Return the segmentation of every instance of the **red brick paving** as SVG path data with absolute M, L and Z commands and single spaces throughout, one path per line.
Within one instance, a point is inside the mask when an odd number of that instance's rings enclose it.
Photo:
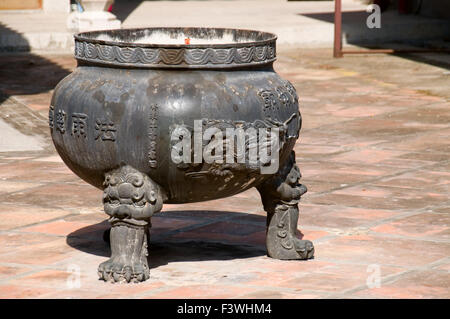
M 450 142 L 450 103 L 446 99 L 383 80 L 383 70 L 377 76 L 358 73 L 350 58 L 320 64 L 309 55 L 298 58 L 296 51 L 281 53 L 276 67 L 280 74 L 294 83 L 300 96 L 303 125 L 301 137 L 295 147 L 297 159 L 309 192 L 302 199 L 298 236 L 315 241 L 316 257 L 310 261 L 281 261 L 267 258 L 264 247 L 265 215 L 257 191 L 251 190 L 227 199 L 182 205 L 165 205 L 164 212 L 153 219 L 150 252 L 151 279 L 141 284 L 114 285 L 97 280 L 96 267 L 109 256 L 109 248 L 102 240 L 103 231 L 109 227 L 101 206 L 101 192 L 76 178 L 53 151 L 0 153 L 0 298 L 369 298 L 450 298 L 450 236 L 449 219 L 450 167 L 449 162 Z M 29 57 L 19 55 L 7 57 L 1 62 L 29 72 L 27 81 L 17 77 L 16 71 L 3 74 L 0 90 L 45 117 L 54 85 L 76 65 L 70 56 Z M 371 267 L 380 267 L 380 288 L 368 287 Z M 401 59 L 379 55 L 380 65 Z M 72 269 L 79 269 L 79 287 L 70 284 L 77 275 Z M 43 74 L 53 74 L 36 87 L 36 82 Z

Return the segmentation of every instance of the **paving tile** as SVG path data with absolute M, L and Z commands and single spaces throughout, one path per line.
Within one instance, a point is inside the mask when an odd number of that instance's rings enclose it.
M 104 214 L 103 208 L 96 210 L 92 210 L 86 209 L 86 212 L 72 215 L 64 218 L 64 220 L 68 221 L 72 221 L 91 224 L 98 223 L 102 223 L 108 220 L 109 216 L 105 213 Z M 76 212 L 80 212 L 77 209 Z
M 409 190 L 406 190 L 393 187 L 389 187 L 377 186 L 369 184 L 359 185 L 345 188 L 337 190 L 332 193 L 337 194 L 356 196 L 360 196 L 378 198 L 386 198 L 390 197 L 401 198 L 410 198 L 412 194 L 420 193 Z
M 440 185 L 450 185 L 450 172 L 441 172 L 423 169 L 398 175 L 394 177 L 390 177 L 378 180 L 373 182 L 372 184 L 382 186 L 398 187 L 418 189 L 422 189 L 427 188 L 431 189 L 435 186 Z
M 152 222 L 151 233 L 154 234 L 162 234 L 166 232 L 171 231 L 178 230 L 182 228 L 197 224 L 202 221 L 195 219 L 185 219 L 173 218 L 162 216 L 155 215 L 157 216 L 153 216 L 151 222 Z
M 323 145 L 319 145 L 309 144 L 301 143 L 303 144 L 298 144 L 293 148 L 296 152 L 296 156 L 303 158 L 322 158 L 325 156 L 346 151 L 345 147 L 339 146 Z
M 371 228 L 373 231 L 385 234 L 401 235 L 402 236 L 419 238 L 423 237 L 425 238 L 446 239 L 450 239 L 450 215 L 444 214 L 428 213 L 425 213 L 398 219 L 392 222 L 381 225 Z
M 34 159 L 34 161 L 43 162 L 49 162 L 60 163 L 64 163 L 59 155 L 51 155 L 53 156 L 42 157 Z
M 251 196 L 247 196 L 243 195 L 239 196 L 234 196 L 223 199 L 219 199 L 210 201 L 195 203 L 179 205 L 164 205 L 163 210 L 181 210 L 181 206 L 182 207 L 188 210 L 220 211 L 239 212 L 247 213 L 252 212 L 256 210 L 260 210 L 262 207 L 260 196 L 253 191 Z
M 42 296 L 52 291 L 51 289 L 36 287 L 30 287 L 14 285 L 0 285 L 0 298 L 5 299 L 29 299 L 42 298 Z
M 261 230 L 261 227 L 252 225 L 243 225 L 238 223 L 228 222 L 218 222 L 212 224 L 197 228 L 195 230 L 196 233 L 215 234 L 229 234 L 239 236 L 246 236 L 250 234 Z
M 201 232 L 191 231 L 187 231 L 173 235 L 172 238 L 179 240 L 194 240 L 210 242 L 219 242 L 239 244 L 243 244 L 263 246 L 265 245 L 265 230 L 256 231 L 256 228 L 253 233 L 247 234 L 246 233 L 234 235 L 228 234 L 224 230 L 210 233 L 202 231 Z
M 53 184 L 51 185 L 45 185 L 34 189 L 3 196 L 3 201 L 11 203 L 17 202 L 38 205 L 44 207 L 59 207 L 63 208 L 78 207 L 81 205 L 94 208 L 101 206 L 101 200 L 102 192 L 89 185 L 59 184 Z
M 198 203 L 180 204 L 164 204 L 163 209 L 159 214 L 167 217 L 174 218 L 194 218 L 200 221 L 205 221 L 209 220 L 213 218 L 224 218 L 231 217 L 235 215 L 240 215 L 244 216 L 247 215 L 246 213 L 229 211 L 215 210 L 206 209 Z
M 0 265 L 0 280 L 5 280 L 9 279 L 14 276 L 19 275 L 31 270 L 31 268 L 22 266 L 18 267 L 19 266 L 4 266 Z
M 303 177 L 303 181 L 307 187 L 309 181 L 333 182 L 338 183 L 343 186 L 350 184 L 372 180 L 384 175 L 389 175 L 398 172 L 398 169 L 390 167 L 369 165 L 367 164 L 353 164 L 329 162 L 300 162 L 299 164 Z
M 49 288 L 54 291 L 43 296 L 43 298 L 107 298 L 108 295 L 118 293 L 129 295 L 134 294 L 161 287 L 163 283 L 152 280 L 141 284 L 133 284 L 129 285 L 123 284 L 116 284 L 116 285 L 99 280 L 96 269 L 91 269 L 88 265 L 81 263 L 83 260 L 78 259 L 76 263 L 62 263 L 58 264 L 59 269 L 49 269 L 38 271 L 32 274 L 10 281 L 9 284 L 33 287 Z
M 364 185 L 362 186 L 355 186 L 342 189 L 339 189 L 333 192 L 335 194 L 351 195 L 356 196 L 361 196 L 378 197 L 382 198 L 390 196 L 392 193 L 392 189 L 385 187 L 378 187 L 370 185 Z
M 108 288 L 109 293 L 101 296 L 103 298 L 107 298 L 120 296 L 120 298 L 132 298 L 153 293 L 155 290 L 166 287 L 166 283 L 162 281 L 155 280 L 149 279 L 148 281 L 141 283 L 129 285 L 125 284 L 115 284 Z
M 446 271 L 450 273 L 450 261 L 448 262 L 447 262 L 433 268 L 436 269 Z
M 40 162 L 24 161 L 26 162 L 15 162 L 0 166 L 0 175 L 2 180 L 13 181 L 19 182 L 17 181 L 35 182 L 40 183 L 45 182 L 64 181 L 73 176 L 73 174 L 64 164 L 48 162 L 44 163 Z
M 382 160 L 377 164 L 383 165 L 397 167 L 401 169 L 407 169 L 420 168 L 433 164 L 433 161 L 429 161 L 421 158 L 423 158 L 424 157 L 413 156 L 413 158 L 408 158 L 406 157 L 411 156 L 411 153 L 407 153 L 396 157 L 390 158 Z
M 105 291 L 94 290 L 90 289 L 79 289 L 76 288 L 72 289 L 58 290 L 52 289 L 52 292 L 41 295 L 39 298 L 46 299 L 90 299 L 97 298 L 95 299 L 106 298 L 110 294 Z
M 299 291 L 306 290 L 324 291 L 338 293 L 343 291 L 361 286 L 366 286 L 371 274 L 370 269 L 365 265 L 344 265 L 337 265 L 321 268 L 313 272 L 301 275 L 296 278 L 290 279 L 279 284 L 279 286 L 295 289 Z M 379 271 L 381 278 L 403 271 L 401 268 L 385 267 L 380 267 Z M 353 276 L 347 276 L 350 272 Z
M 337 190 L 330 193 L 321 195 L 314 197 L 305 197 L 305 202 L 309 203 L 325 205 L 326 204 L 375 209 L 391 210 L 420 209 L 433 206 L 438 205 L 447 200 L 447 196 L 443 194 L 434 192 L 432 189 L 427 191 L 417 190 L 406 190 L 401 188 L 389 187 L 380 187 L 372 185 L 365 185 L 363 186 L 357 186 L 345 189 Z
M 39 183 L 13 182 L 15 181 L 0 181 L 0 196 L 5 195 L 3 194 L 19 191 L 36 187 L 43 185 Z
M 53 289 L 62 289 L 73 283 L 72 277 L 73 273 L 72 272 L 56 270 L 43 270 L 23 277 L 12 281 L 9 283 L 25 286 L 37 287 Z
M 44 234 L 36 234 L 17 232 L 0 232 L 0 254 L 8 253 L 16 251 L 20 249 L 25 249 L 28 247 L 33 247 L 34 245 L 46 243 L 53 241 L 57 239 L 53 236 L 48 235 Z M 0 256 L 0 262 L 4 262 L 4 261 Z
M 387 117 L 391 120 L 397 120 L 401 121 L 406 124 L 410 127 L 415 126 L 423 126 L 427 125 L 428 128 L 444 128 L 448 129 L 448 124 L 450 121 L 450 111 L 445 103 L 439 104 L 431 104 L 427 103 L 424 105 L 422 105 L 413 109 L 404 110 L 404 111 L 391 114 Z
M 151 276 L 154 280 L 165 282 L 168 285 L 205 284 L 217 285 L 224 284 L 235 284 L 250 280 L 255 277 L 254 273 L 259 260 L 267 258 L 264 247 L 257 247 L 246 245 L 237 245 L 224 242 L 216 243 L 196 240 L 182 242 L 180 241 L 153 241 L 150 246 L 149 253 L 149 261 Z
M 23 232 L 43 233 L 50 234 L 66 236 L 73 232 L 90 226 L 90 224 L 70 221 L 61 220 L 57 220 L 52 222 L 41 224 L 35 226 L 27 227 L 20 230 Z
M 324 181 L 316 181 L 308 180 L 307 178 L 303 178 L 301 182 L 303 184 L 307 187 L 308 191 L 308 195 L 304 195 L 304 198 L 310 195 L 310 194 L 317 193 L 329 192 L 334 190 L 340 188 L 342 184 L 341 183 Z
M 395 238 L 383 237 L 367 234 L 358 234 L 356 235 L 344 236 L 321 243 L 317 243 L 315 247 L 316 255 L 325 260 L 339 260 L 347 262 L 354 262 L 370 264 L 391 265 L 402 267 L 416 267 L 425 265 L 439 260 L 448 256 L 448 252 L 450 248 L 450 243 L 414 240 L 401 238 Z
M 148 281 L 141 283 L 133 283 L 129 284 L 119 283 L 114 284 L 108 283 L 98 280 L 96 271 L 93 271 L 94 276 L 88 279 L 82 277 L 79 283 L 79 287 L 73 284 L 70 286 L 64 286 L 64 281 L 62 281 L 59 289 L 54 289 L 53 292 L 43 295 L 42 298 L 51 299 L 91 299 L 95 298 L 100 299 L 127 299 L 139 297 L 141 295 L 150 294 L 156 290 L 165 286 L 163 282 L 157 281 L 150 279 Z M 38 284 L 39 280 L 35 283 Z M 87 284 L 89 279 L 89 284 Z
M 340 131 L 343 136 L 351 136 L 356 137 L 359 139 L 388 139 L 394 136 L 398 137 L 403 136 L 408 137 L 417 134 L 425 132 L 430 129 L 430 125 L 427 123 L 410 123 L 401 119 L 392 119 L 389 114 L 385 115 L 381 115 L 370 117 L 366 117 L 345 122 L 345 130 Z M 436 128 L 443 127 L 441 126 L 436 126 Z M 386 154 L 382 155 L 386 157 Z
M 450 170 L 450 162 L 448 161 L 444 161 L 446 162 L 435 163 L 437 164 L 427 167 L 429 170 L 443 172 L 449 172 Z
M 398 158 L 399 161 L 405 159 L 418 161 L 427 162 L 436 162 L 445 161 L 449 158 L 449 154 L 447 153 L 436 151 L 431 151 L 427 150 L 429 151 L 417 152 L 413 152 L 402 155 Z
M 88 185 L 69 170 L 54 151 L 0 153 L 0 297 L 5 298 L 259 298 L 326 298 L 332 296 L 351 298 L 449 298 L 449 195 L 450 150 L 449 105 L 445 98 L 419 91 L 410 83 L 416 76 L 441 71 L 414 62 L 400 82 L 390 82 L 391 74 L 382 74 L 374 67 L 367 75 L 367 65 L 405 66 L 406 60 L 394 56 L 364 57 L 364 66 L 359 58 L 332 59 L 328 50 L 314 49 L 280 53 L 276 67 L 281 76 L 291 81 L 299 91 L 303 125 L 299 140 L 295 146 L 296 159 L 303 175 L 302 181 L 309 188 L 300 204 L 299 237 L 315 241 L 315 258 L 307 261 L 280 261 L 268 257 L 265 249 L 266 213 L 255 188 L 228 198 L 206 202 L 164 206 L 163 211 L 154 216 L 149 249 L 150 280 L 140 284 L 116 285 L 98 281 L 97 265 L 109 258 L 110 248 L 102 239 L 104 231 L 110 227 L 101 203 L 101 192 Z M 46 117 L 53 89 L 59 79 L 75 68 L 76 62 L 71 55 L 54 55 L 42 60 L 24 56 L 8 55 L 9 68 L 0 89 Z M 379 265 L 383 281 L 380 288 L 367 288 L 370 265 Z M 67 287 L 74 266 L 80 268 L 80 287 Z M 18 68 L 27 69 L 28 79 L 17 78 Z M 35 85 L 45 71 L 45 81 Z
M 393 106 L 389 107 L 379 108 L 374 108 L 370 106 L 353 106 L 355 107 L 350 107 L 346 108 L 333 112 L 333 116 L 348 117 L 356 118 L 363 117 L 372 117 L 379 114 L 388 113 L 397 110 L 397 108 Z
M 70 212 L 58 209 L 47 209 L 39 207 L 34 206 L 30 206 L 7 204 L 0 204 L 0 218 L 3 220 L 0 224 L 0 230 L 6 230 L 24 226 L 32 224 L 39 223 L 71 214 Z
M 225 286 L 223 285 L 219 287 L 215 286 L 205 285 L 191 285 L 193 286 L 188 286 L 169 289 L 163 292 L 157 293 L 150 296 L 150 298 L 160 298 L 164 299 L 168 298 L 179 299 L 184 299 L 187 295 L 191 299 L 205 298 L 210 299 L 233 298 L 237 295 L 246 292 L 252 291 L 252 289 L 247 287 Z
M 384 160 L 399 156 L 406 153 L 402 151 L 391 150 L 369 149 L 365 149 L 363 150 L 357 150 L 329 157 L 329 160 L 334 161 L 350 163 L 355 162 L 357 163 L 374 164 L 382 162 Z
M 342 230 L 362 226 L 393 217 L 399 214 L 399 212 L 394 210 L 383 210 L 330 205 L 301 204 L 300 207 L 301 212 L 300 217 L 299 224 L 305 226 L 311 226 L 333 228 L 337 230 Z
M 232 215 L 228 220 L 239 223 L 244 224 L 250 223 L 251 224 L 266 227 L 267 221 L 267 212 L 263 211 L 259 211 L 247 214 L 241 214 L 237 213 Z
M 49 106 L 49 99 L 51 99 L 51 96 L 53 92 L 53 89 L 51 92 L 47 92 L 43 93 L 33 94 L 33 96 L 23 95 L 15 95 L 15 98 L 22 103 L 26 105 L 32 109 L 37 111 L 41 111 L 44 114 L 48 112 Z
M 448 129 L 430 131 L 419 134 L 406 137 L 402 137 L 401 139 L 393 138 L 380 144 L 377 146 L 389 149 L 393 149 L 402 150 L 410 152 L 430 153 L 448 153 L 450 150 L 450 141 L 447 139 L 450 134 L 450 129 L 446 128 Z
M 30 265 L 49 265 L 62 260 L 75 253 L 75 249 L 68 246 L 65 238 L 55 238 L 52 240 L 48 240 L 43 243 L 39 243 L 27 246 L 22 246 L 23 244 L 17 249 L 13 250 L 9 249 L 7 253 L 0 254 L 0 262 L 12 263 Z
M 10 156 L 6 155 L 9 153 L 4 153 L 6 154 L 2 156 L 2 160 L 8 162 L 6 163 L 21 161 L 30 159 L 33 157 L 25 156 Z
M 279 260 L 267 257 L 266 258 L 262 258 L 255 261 L 255 265 L 258 265 L 258 269 L 264 273 L 285 273 L 289 276 L 300 274 L 307 274 L 318 269 L 329 266 L 334 264 L 332 262 L 319 260 L 316 258 L 309 260 Z M 260 278 L 261 280 L 261 284 L 267 283 L 267 278 L 270 277 L 264 276 Z
M 334 124 L 337 122 L 345 122 L 352 119 L 351 117 L 326 117 L 325 118 L 323 114 L 309 114 L 303 111 L 302 116 L 302 129 L 305 131 L 313 129 L 317 129 L 323 126 L 324 125 L 330 124 Z
M 337 129 L 321 129 L 319 127 L 316 129 L 307 130 L 302 128 L 299 139 L 299 143 L 326 145 L 330 145 L 339 146 L 345 145 L 346 148 L 359 148 L 372 146 L 377 145 L 383 143 L 389 143 L 391 139 L 384 137 L 380 137 L 368 139 L 360 136 L 353 136 L 345 134 L 341 131 Z
M 382 284 L 380 288 L 366 289 L 357 293 L 357 296 L 365 296 L 383 298 L 399 298 L 428 299 L 433 298 L 446 299 L 450 298 L 450 292 L 448 288 L 450 285 L 450 276 L 448 272 L 445 271 L 430 270 L 426 271 L 415 271 L 405 276 L 403 276 L 392 283 L 386 284 Z
M 237 296 L 237 298 L 250 299 L 315 299 L 322 298 L 322 295 L 319 293 L 314 294 L 309 292 L 299 292 L 295 293 L 285 292 L 281 292 L 278 290 L 263 289 L 265 290 L 260 290 L 250 293 Z

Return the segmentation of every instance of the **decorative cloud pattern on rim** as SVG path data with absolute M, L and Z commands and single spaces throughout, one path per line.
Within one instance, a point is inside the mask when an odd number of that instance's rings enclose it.
M 75 38 L 75 58 L 81 61 L 100 64 L 131 66 L 145 68 L 169 68 L 173 67 L 202 68 L 227 68 L 248 66 L 265 64 L 275 61 L 276 57 L 276 53 L 275 40 L 267 41 L 263 43 L 247 44 L 243 42 L 242 46 L 234 44 L 229 47 L 216 47 L 212 46 L 207 48 L 185 47 L 166 48 L 154 47 L 149 48 L 137 46 L 125 46 L 96 43 L 85 41 Z

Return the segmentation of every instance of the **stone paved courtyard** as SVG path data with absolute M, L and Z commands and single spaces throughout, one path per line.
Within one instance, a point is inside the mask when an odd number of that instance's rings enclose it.
M 23 142 L 23 150 L 0 151 L 0 298 L 450 298 L 450 160 L 450 132 L 449 73 L 447 69 L 392 56 L 347 56 L 343 59 L 333 60 L 329 49 L 279 48 L 275 70 L 295 85 L 300 96 L 303 128 L 295 149 L 297 158 L 308 192 L 302 197 L 299 236 L 315 242 L 316 258 L 309 261 L 281 261 L 268 258 L 265 253 L 265 215 L 258 193 L 253 189 L 230 198 L 201 203 L 181 205 L 164 205 L 163 212 L 152 219 L 150 255 L 151 279 L 141 284 L 111 284 L 97 280 L 97 265 L 108 258 L 110 251 L 102 236 L 108 224 L 101 205 L 101 192 L 76 177 L 62 162 L 51 145 L 47 127 L 47 113 L 53 86 L 77 65 L 71 55 L 2 55 L 0 61 L 1 120 L 41 146 L 33 151 Z M 379 287 L 373 287 L 378 273 L 381 279 Z

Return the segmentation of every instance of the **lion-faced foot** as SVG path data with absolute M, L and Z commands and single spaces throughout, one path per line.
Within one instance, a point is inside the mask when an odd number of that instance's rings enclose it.
M 100 264 L 98 268 L 98 272 L 99 278 L 105 281 L 109 282 L 128 283 L 132 282 L 136 283 L 144 281 L 149 278 L 150 274 L 148 263 L 141 260 L 126 260 L 120 256 L 115 256 L 104 262 Z

